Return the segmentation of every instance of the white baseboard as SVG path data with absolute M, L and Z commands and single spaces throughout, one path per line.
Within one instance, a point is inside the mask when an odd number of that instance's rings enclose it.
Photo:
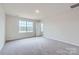
M 77 44 L 67 41 L 62 40 L 55 38 L 43 37 L 45 38 L 54 40 L 59 41 L 64 43 L 69 44 L 76 46 L 78 46 L 79 48 L 79 44 Z

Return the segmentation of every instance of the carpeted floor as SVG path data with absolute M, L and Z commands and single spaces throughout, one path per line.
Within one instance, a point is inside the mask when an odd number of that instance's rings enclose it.
M 35 37 L 37 38 L 32 38 L 17 40 L 9 42 L 7 42 L 0 53 L 2 55 L 75 55 L 79 54 L 79 47 L 68 44 L 53 40 L 47 39 L 40 37 Z

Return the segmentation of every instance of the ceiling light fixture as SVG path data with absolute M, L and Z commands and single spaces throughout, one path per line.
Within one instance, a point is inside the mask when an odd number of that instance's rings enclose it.
M 40 11 L 38 9 L 34 11 L 37 13 L 37 15 Z

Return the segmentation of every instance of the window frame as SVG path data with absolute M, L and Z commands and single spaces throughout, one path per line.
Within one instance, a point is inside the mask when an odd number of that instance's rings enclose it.
M 34 26 L 34 22 L 29 20 L 19 20 L 18 22 L 22 21 L 26 21 L 26 31 L 20 31 L 20 22 L 19 25 L 19 33 L 25 33 L 29 32 L 34 32 L 34 28 L 33 30 Z M 29 30 L 28 32 L 27 28 L 28 28 L 27 22 L 32 22 L 32 26 L 31 24 L 32 28 L 32 30 L 31 31 Z
M 32 22 L 32 30 L 30 31 L 27 30 L 27 32 L 34 32 L 33 27 L 34 29 L 34 22 L 29 20 L 29 21 L 27 19 L 27 23 L 28 22 Z M 26 26 L 28 27 L 27 24 Z M 27 27 L 27 29 L 28 29 L 28 28 Z

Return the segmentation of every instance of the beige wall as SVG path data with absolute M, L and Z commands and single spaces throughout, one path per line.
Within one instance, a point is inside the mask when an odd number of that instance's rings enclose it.
M 43 22 L 44 24 L 44 37 L 51 39 L 53 39 L 61 41 L 72 44 L 77 45 L 79 46 L 79 8 L 73 8 L 75 9 L 70 9 L 62 13 L 55 15 L 57 16 L 52 16 L 52 15 L 49 17 L 44 18 Z
M 1 6 L 0 4 L 0 51 L 3 46 L 5 41 L 5 16 L 4 11 Z
M 24 33 L 19 33 L 18 29 L 19 31 L 18 24 L 18 23 L 20 19 L 24 19 L 25 21 L 25 18 L 15 16 L 7 15 L 6 14 L 7 22 L 7 26 L 6 24 L 7 28 L 7 32 L 6 37 L 7 39 L 5 40 L 11 40 L 23 38 L 30 37 L 35 37 L 36 35 L 36 26 L 35 25 L 37 21 L 33 20 L 29 20 L 34 22 L 34 27 L 33 25 L 34 29 L 33 27 L 34 31 L 35 32 L 32 32 L 28 33 L 30 32 Z M 41 35 L 40 33 L 39 35 Z

